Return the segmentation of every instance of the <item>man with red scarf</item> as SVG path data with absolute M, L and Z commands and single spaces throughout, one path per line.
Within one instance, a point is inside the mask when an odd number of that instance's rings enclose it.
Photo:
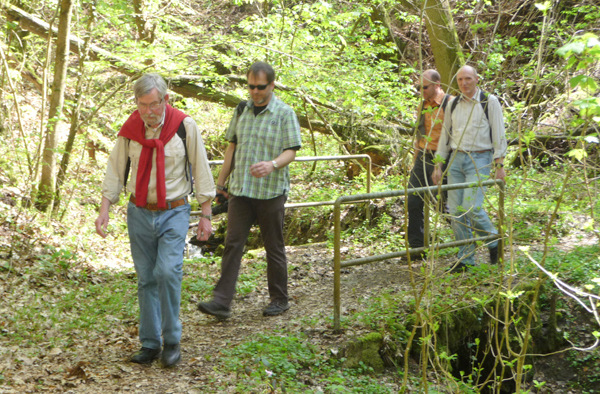
M 116 144 L 109 157 L 102 193 L 102 201 L 98 217 L 95 223 L 98 234 L 105 238 L 109 219 L 109 210 L 111 205 L 118 202 L 123 186 L 131 193 L 127 210 L 127 222 L 132 256 L 138 279 L 138 299 L 140 311 L 139 336 L 142 348 L 129 359 L 134 363 L 147 364 L 160 357 L 164 366 L 169 367 L 176 365 L 181 360 L 180 343 L 182 327 L 179 317 L 181 294 L 183 256 L 191 209 L 187 197 L 192 191 L 192 179 L 196 191 L 195 195 L 202 208 L 202 214 L 199 220 L 197 238 L 202 241 L 207 240 L 212 232 L 210 204 L 215 195 L 214 184 L 201 134 L 194 120 L 168 104 L 167 84 L 159 74 L 145 74 L 133 85 L 137 109 L 126 121 L 119 132 Z M 185 140 L 178 133 L 179 127 L 185 130 Z M 130 167 L 132 176 L 128 183 L 126 178 Z

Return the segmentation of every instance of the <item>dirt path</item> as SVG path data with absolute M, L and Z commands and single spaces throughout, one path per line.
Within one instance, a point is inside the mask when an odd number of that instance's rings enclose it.
M 0 393 L 48 392 L 89 393 L 111 392 L 170 393 L 241 392 L 234 387 L 239 377 L 221 370 L 219 364 L 221 350 L 231 348 L 255 335 L 275 332 L 289 335 L 302 334 L 324 354 L 330 355 L 332 350 L 337 350 L 350 339 L 364 333 L 354 332 L 335 333 L 332 328 L 333 306 L 333 273 L 331 267 L 331 251 L 323 244 L 287 248 L 290 265 L 289 290 L 292 308 L 283 315 L 274 317 L 262 317 L 262 310 L 269 300 L 265 280 L 262 287 L 243 297 L 238 296 L 233 303 L 233 317 L 223 323 L 196 310 L 197 298 L 192 297 L 191 301 L 182 305 L 181 317 L 183 322 L 182 363 L 173 369 L 163 369 L 156 362 L 149 366 L 141 366 L 127 362 L 128 358 L 139 346 L 136 321 L 115 322 L 115 329 L 108 333 L 93 332 L 91 337 L 83 343 L 74 343 L 70 349 L 48 349 L 46 344 L 41 343 L 34 349 L 10 348 L 20 366 L 9 365 L 10 360 L 0 360 Z M 342 277 L 342 316 L 359 312 L 373 296 L 386 291 L 404 292 L 410 288 L 410 272 L 405 262 L 395 260 L 344 269 Z M 389 387 L 399 388 L 398 374 L 390 369 L 377 378 Z M 441 274 L 449 262 L 437 262 L 434 272 Z M 414 280 L 420 280 L 420 264 L 413 264 Z M 11 386 L 4 384 L 3 372 L 10 380 Z
M 291 335 L 301 332 L 307 336 L 310 342 L 327 352 L 337 347 L 357 332 L 336 334 L 331 327 L 333 312 L 333 273 L 331 267 L 331 251 L 323 244 L 287 248 L 291 269 L 289 280 L 289 289 L 292 307 L 284 315 L 273 317 L 262 317 L 262 310 L 269 300 L 266 286 L 243 297 L 236 297 L 233 306 L 233 317 L 223 323 L 196 310 L 196 299 L 192 296 L 192 302 L 182 305 L 181 317 L 183 322 L 182 361 L 175 369 L 163 369 L 156 362 L 149 366 L 141 366 L 126 361 L 139 346 L 136 321 L 115 322 L 115 330 L 103 336 L 99 333 L 84 343 L 74 343 L 70 349 L 44 349 L 44 343 L 36 349 L 13 348 L 21 366 L 9 366 L 11 386 L 0 384 L 0 393 L 48 392 L 98 393 L 105 392 L 174 393 L 214 392 L 214 381 L 218 382 L 219 392 L 223 392 L 222 387 L 232 387 L 237 378 L 218 370 L 219 351 L 230 348 L 256 334 L 277 331 Z M 356 311 L 362 297 L 393 286 L 404 287 L 407 281 L 406 268 L 398 263 L 383 263 L 345 269 L 342 279 L 343 293 L 342 308 Z M 27 356 L 41 350 L 42 357 Z

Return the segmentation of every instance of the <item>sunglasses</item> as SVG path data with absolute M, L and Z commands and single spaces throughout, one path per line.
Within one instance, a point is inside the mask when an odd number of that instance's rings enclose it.
M 421 90 L 422 87 L 423 90 L 427 90 L 431 85 L 431 84 L 429 85 L 418 85 L 416 86 L 417 90 Z
M 249 90 L 253 90 L 256 89 L 261 90 L 265 90 L 268 86 L 270 84 L 256 85 L 249 84 L 247 85 Z

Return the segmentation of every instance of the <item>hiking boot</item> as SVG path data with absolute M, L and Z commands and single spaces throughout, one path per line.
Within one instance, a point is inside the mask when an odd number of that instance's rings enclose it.
M 497 245 L 496 247 L 490 248 L 489 247 L 490 263 L 493 265 L 498 264 L 499 258 L 499 249 Z
M 161 359 L 163 367 L 167 368 L 175 366 L 181 359 L 180 344 L 172 345 L 166 345 L 165 343 Z
M 200 302 L 197 306 L 199 310 L 203 313 L 217 317 L 219 320 L 223 320 L 227 319 L 231 317 L 231 311 L 229 307 L 220 304 L 213 300 L 207 302 Z
M 287 301 L 272 301 L 263 311 L 263 316 L 275 316 L 279 315 L 283 313 L 291 307 Z
M 141 364 L 148 364 L 158 358 L 161 352 L 161 348 L 155 349 L 147 348 L 143 346 L 139 351 L 133 354 L 130 359 L 131 362 Z

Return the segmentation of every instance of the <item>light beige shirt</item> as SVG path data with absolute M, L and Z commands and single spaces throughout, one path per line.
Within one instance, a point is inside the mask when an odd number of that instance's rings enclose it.
M 114 204 L 118 201 L 124 182 L 124 175 L 128 156 L 131 161 L 127 191 L 135 195 L 136 183 L 136 177 L 142 148 L 141 144 L 123 137 L 118 137 L 116 144 L 109 157 L 107 169 L 102 188 L 102 194 Z M 188 157 L 191 164 L 194 181 L 194 191 L 197 199 L 200 204 L 215 197 L 215 187 L 206 152 L 200 132 L 195 121 L 191 117 L 187 117 L 183 120 L 186 131 L 186 137 Z M 186 168 L 185 149 L 181 138 L 176 133 L 165 146 L 165 163 L 166 201 L 178 200 L 191 193 L 191 184 L 189 179 L 189 172 Z M 156 180 L 156 149 L 152 158 L 152 167 L 148 189 L 147 203 L 157 203 Z M 162 127 L 155 130 L 146 127 L 146 139 L 155 139 L 159 137 Z M 186 179 L 186 170 L 188 175 Z
M 502 109 L 498 100 L 494 95 L 488 94 L 488 107 L 489 123 L 479 99 L 480 89 L 477 89 L 474 96 L 468 100 L 462 95 L 455 98 L 447 104 L 447 109 L 441 135 L 436 154 L 447 160 L 450 150 L 476 151 L 493 150 L 493 159 L 505 157 L 507 145 Z M 460 100 L 450 115 L 452 105 L 454 100 Z M 451 129 L 451 135 L 447 132 Z

